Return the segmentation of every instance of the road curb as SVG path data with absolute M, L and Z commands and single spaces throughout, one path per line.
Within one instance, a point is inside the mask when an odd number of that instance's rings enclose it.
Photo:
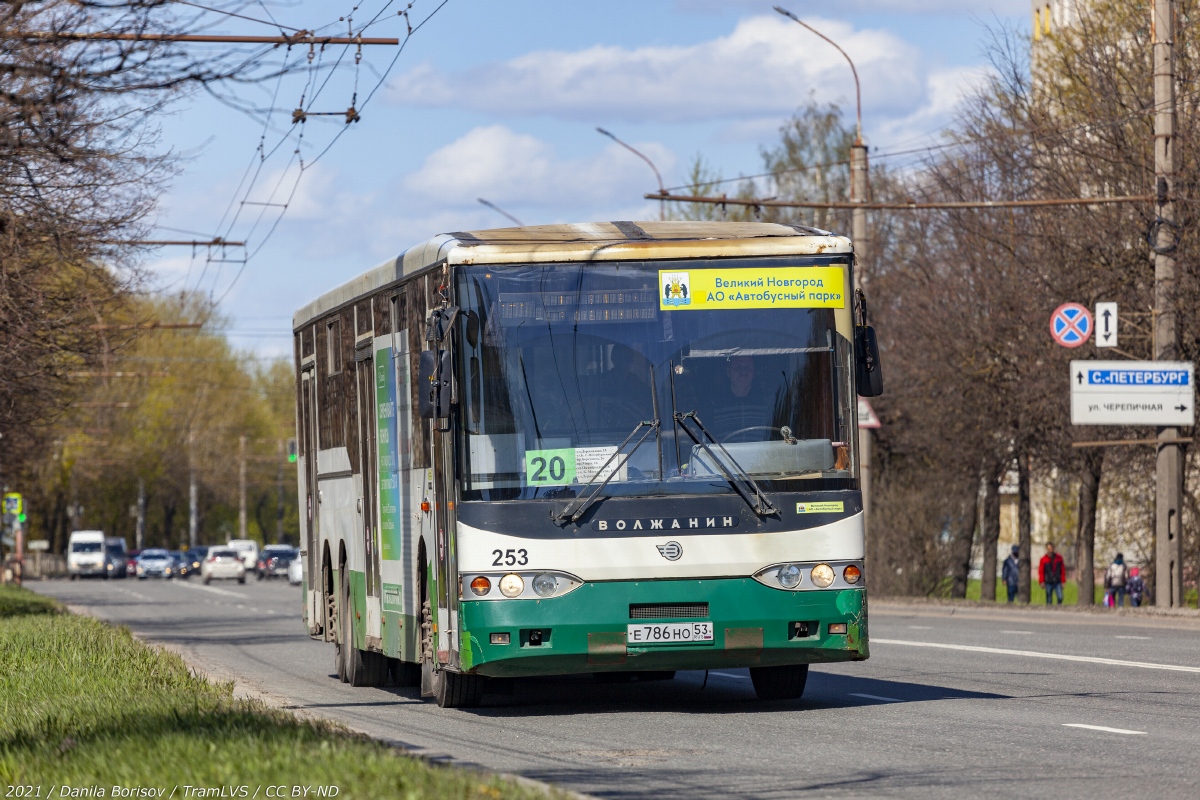
M 212 683 L 233 683 L 234 698 L 254 700 L 273 710 L 287 713 L 300 719 L 319 721 L 352 734 L 370 739 L 385 745 L 406 756 L 420 760 L 432 767 L 454 767 L 488 777 L 498 777 L 523 787 L 541 792 L 551 798 L 570 798 L 574 800 L 600 800 L 593 796 L 513 773 L 498 772 L 472 762 L 466 762 L 448 755 L 426 752 L 403 741 L 375 734 L 308 710 L 294 707 L 290 700 L 273 694 L 216 665 L 210 663 L 188 648 L 172 643 L 162 642 L 140 635 L 126 627 L 131 636 L 150 647 L 175 654 L 197 675 Z M 63 604 L 67 611 L 78 616 L 86 616 L 110 626 L 114 624 L 94 612 L 90 607 L 71 604 Z

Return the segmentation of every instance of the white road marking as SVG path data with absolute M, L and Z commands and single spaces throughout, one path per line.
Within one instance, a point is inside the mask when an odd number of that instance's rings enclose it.
M 199 585 L 193 585 L 189 583 L 180 583 L 177 585 L 195 590 L 199 590 L 221 595 L 245 600 L 249 597 L 238 593 L 209 586 Z
M 908 628 L 912 630 L 933 630 L 933 628 L 929 626 L 908 625 Z
M 1064 723 L 1063 726 L 1112 733 L 1130 735 L 1147 735 L 1147 732 L 1115 728 L 1111 727 L 1084 724 L 1070 723 Z
M 891 644 L 992 654 L 1021 656 L 1048 659 L 1101 664 L 1106 665 L 1196 673 L 1200 673 L 1200 667 L 1196 666 L 1175 665 L 1063 654 L 1054 653 L 941 643 L 909 641 L 873 638 L 869 639 L 872 644 Z
M 1035 632 L 1030 631 L 1016 630 L 1003 630 L 1000 632 L 1005 634 L 1022 635 L 1031 635 Z
M 737 675 L 728 673 L 712 671 L 709 673 L 712 675 L 736 679 L 741 680 L 751 680 L 748 676 Z
M 861 693 L 850 693 L 849 696 L 878 701 L 893 703 L 903 702 L 902 700 L 893 698 Z
M 120 591 L 139 600 L 149 602 L 150 598 L 137 592 L 128 589 L 120 588 Z
M 1117 635 L 1113 638 L 1119 639 L 1138 640 L 1150 640 L 1153 638 L 1148 636 L 1124 635 Z

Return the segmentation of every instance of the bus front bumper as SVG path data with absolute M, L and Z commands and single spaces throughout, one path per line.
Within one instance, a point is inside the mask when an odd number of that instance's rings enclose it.
M 563 597 L 538 600 L 462 601 L 461 669 L 495 678 L 593 672 L 646 671 L 731 668 L 864 660 L 869 656 L 866 595 L 864 589 L 785 591 L 770 588 L 749 578 L 586 583 Z M 643 623 L 712 622 L 712 642 L 633 645 L 627 641 L 627 625 Z M 657 607 L 708 602 L 708 614 L 701 618 L 660 617 L 631 619 L 631 605 Z

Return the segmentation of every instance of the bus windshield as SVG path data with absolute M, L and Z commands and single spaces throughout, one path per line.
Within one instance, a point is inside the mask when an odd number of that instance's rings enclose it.
M 672 272 L 696 275 L 698 270 L 746 268 L 738 274 L 819 263 L 844 282 L 846 265 L 825 259 L 775 258 L 464 267 L 457 274 L 458 421 L 463 500 L 491 500 L 574 497 L 588 481 L 609 479 L 605 495 L 658 495 L 732 492 L 725 473 L 746 474 L 767 492 L 857 488 L 854 463 L 856 423 L 849 341 L 836 330 L 833 307 L 769 307 L 769 299 L 746 308 L 687 308 L 687 284 L 671 277 Z M 619 462 L 645 434 L 645 439 L 625 464 Z M 659 436 L 645 423 L 660 420 Z M 615 460 L 610 458 L 632 433 L 632 437 Z

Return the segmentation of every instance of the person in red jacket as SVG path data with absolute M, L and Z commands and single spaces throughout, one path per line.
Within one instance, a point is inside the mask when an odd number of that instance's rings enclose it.
M 1044 587 L 1047 605 L 1052 604 L 1052 597 L 1056 597 L 1059 605 L 1063 604 L 1063 585 L 1065 578 L 1065 564 L 1062 556 L 1057 553 L 1052 542 L 1047 542 L 1046 551 L 1039 564 L 1039 583 Z

